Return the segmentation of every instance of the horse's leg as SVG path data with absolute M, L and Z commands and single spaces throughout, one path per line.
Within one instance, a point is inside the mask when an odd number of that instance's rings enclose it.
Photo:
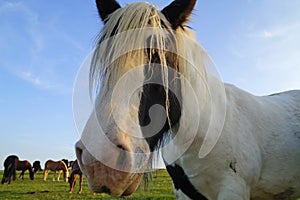
M 237 176 L 237 175 L 235 176 L 231 176 L 226 179 L 223 181 L 222 181 L 220 189 L 217 200 L 250 200 L 250 188 L 243 179 Z
M 73 191 L 73 185 L 74 177 L 74 173 L 72 172 L 68 180 L 69 182 L 70 189 L 69 192 L 70 193 L 74 192 Z
M 13 172 L 11 171 L 8 172 L 8 178 L 7 176 L 8 180 L 8 184 L 10 184 L 11 180 L 11 177 Z
M 55 171 L 54 170 L 53 179 L 51 180 L 55 181 L 56 179 L 57 173 L 59 172 Z
M 15 181 L 17 176 L 16 171 L 16 165 L 13 165 L 11 170 L 11 174 L 13 177 L 14 182 Z
M 81 172 L 80 176 L 79 189 L 78 194 L 81 194 L 82 190 L 82 183 L 83 179 L 83 175 Z
M 68 179 L 69 179 L 68 175 L 69 177 L 68 168 L 67 171 L 62 171 L 63 175 L 64 173 L 64 178 L 65 182 L 69 182 Z
M 46 169 L 45 168 L 43 177 L 44 181 L 46 181 L 48 174 L 49 171 Z
M 62 171 L 58 171 L 58 175 L 57 173 L 58 177 L 57 175 L 57 181 L 60 181 L 60 178 Z
M 2 184 L 6 183 L 5 182 L 5 175 L 3 173 L 3 177 L 1 183 Z
M 71 191 L 72 192 L 73 192 L 75 187 L 77 175 L 78 174 L 72 173 L 72 177 L 70 178 L 72 178 L 70 184 L 71 182 L 71 189 L 70 187 Z
M 13 180 L 16 180 L 17 175 L 16 174 L 16 169 L 15 167 L 12 171 Z
M 11 175 L 12 177 L 11 171 L 8 176 L 8 184 L 10 184 L 11 180 Z
M 24 174 L 25 170 L 22 170 L 21 175 L 20 173 L 19 179 L 21 176 L 23 181 L 24 179 Z

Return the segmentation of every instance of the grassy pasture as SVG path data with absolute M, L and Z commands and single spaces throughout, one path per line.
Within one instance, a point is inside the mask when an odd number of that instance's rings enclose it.
M 43 181 L 43 176 L 42 172 L 38 172 L 35 176 L 35 180 L 30 180 L 28 173 L 25 173 L 24 180 L 20 180 L 12 181 L 10 185 L 6 184 L 0 184 L 0 200 L 11 199 L 22 199 L 35 200 L 39 199 L 48 200 L 54 200 L 77 199 L 116 199 L 109 196 L 105 194 L 93 194 L 88 188 L 86 179 L 84 178 L 82 194 L 77 194 L 79 187 L 79 178 L 77 178 L 77 182 L 73 194 L 69 194 L 69 184 L 61 180 L 60 182 L 55 181 L 55 182 L 52 181 L 53 173 L 49 173 L 47 181 Z M 175 199 L 172 187 L 171 180 L 166 171 L 162 169 L 163 170 L 158 170 L 157 177 L 152 179 L 149 184 L 147 188 L 144 187 L 144 183 L 142 183 L 136 192 L 130 196 L 123 199 L 133 200 L 136 199 Z M 1 180 L 3 175 L 3 170 L 0 170 L 0 174 Z
M 50 172 L 47 181 L 43 181 L 43 176 L 42 171 L 35 175 L 35 180 L 31 181 L 29 177 L 28 173 L 25 173 L 24 180 L 20 180 L 12 181 L 10 185 L 6 184 L 0 184 L 0 200 L 13 200 L 17 199 L 24 200 L 59 200 L 72 199 L 76 200 L 85 199 L 104 199 L 106 200 L 117 199 L 105 194 L 94 194 L 89 190 L 86 179 L 84 177 L 82 194 L 77 194 L 79 187 L 79 178 L 77 178 L 77 183 L 73 194 L 69 194 L 69 184 L 61 180 L 60 182 L 55 181 L 55 182 L 52 181 L 53 173 Z M 150 200 L 154 199 L 175 199 L 173 192 L 171 180 L 166 171 L 166 170 L 161 169 L 157 171 L 157 177 L 152 179 L 146 189 L 143 182 L 135 193 L 130 196 L 122 199 L 129 200 L 133 200 L 146 199 Z M 0 178 L 2 179 L 3 174 L 3 170 L 0 170 Z M 296 199 L 300 200 L 300 198 Z

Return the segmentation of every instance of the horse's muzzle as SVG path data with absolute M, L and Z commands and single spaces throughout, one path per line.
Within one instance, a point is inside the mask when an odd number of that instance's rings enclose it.
M 126 196 L 132 194 L 138 186 L 143 174 L 141 171 L 134 169 L 136 160 L 135 162 L 134 154 L 123 153 L 127 150 L 121 145 L 117 145 L 118 148 L 114 150 L 113 155 L 109 155 L 111 158 L 110 166 L 108 166 L 91 154 L 81 141 L 76 142 L 76 155 L 81 169 L 88 181 L 90 189 L 94 192 L 99 193 L 105 193 L 109 194 L 113 196 Z M 148 162 L 148 159 L 145 159 L 144 162 Z

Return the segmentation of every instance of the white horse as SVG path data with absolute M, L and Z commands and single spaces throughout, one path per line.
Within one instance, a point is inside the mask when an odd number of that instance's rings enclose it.
M 195 41 L 191 32 L 185 25 L 195 4 L 195 0 L 176 0 L 162 10 L 151 4 L 141 2 L 128 5 L 123 8 L 114 0 L 96 0 L 100 17 L 104 22 L 99 41 L 94 53 L 90 76 L 92 90 L 100 83 L 100 90 L 96 94 L 95 107 L 86 124 L 81 138 L 76 145 L 76 153 L 81 168 L 94 192 L 104 192 L 116 196 L 126 196 L 134 192 L 140 181 L 143 173 L 155 157 L 154 153 L 161 149 L 167 170 L 172 178 L 175 194 L 178 199 L 216 199 L 220 200 L 279 199 L 295 199 L 300 196 L 300 91 L 291 91 L 260 97 L 252 95 L 230 84 L 224 84 L 214 75 L 207 71 L 211 63 L 205 50 Z

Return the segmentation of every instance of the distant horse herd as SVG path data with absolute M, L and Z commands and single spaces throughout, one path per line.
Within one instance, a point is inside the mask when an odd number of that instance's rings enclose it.
M 4 170 L 3 177 L 1 183 L 3 184 L 7 182 L 9 185 L 11 182 L 11 180 L 16 180 L 17 176 L 16 171 L 21 171 L 19 178 L 24 179 L 24 174 L 28 169 L 30 179 L 34 181 L 34 175 L 39 171 L 43 171 L 43 180 L 46 181 L 50 171 L 54 172 L 53 181 L 59 181 L 61 175 L 63 172 L 64 181 L 68 182 L 70 186 L 69 192 L 72 193 L 74 189 L 76 183 L 76 179 L 78 175 L 80 176 L 79 189 L 78 193 L 82 193 L 82 185 L 83 175 L 79 167 L 77 160 L 73 161 L 68 161 L 67 159 L 63 159 L 59 161 L 48 160 L 45 162 L 44 171 L 41 166 L 40 161 L 34 161 L 32 166 L 28 160 L 20 160 L 18 156 L 14 155 L 10 155 L 5 159 L 4 164 Z M 69 177 L 69 167 L 71 171 L 71 175 Z

